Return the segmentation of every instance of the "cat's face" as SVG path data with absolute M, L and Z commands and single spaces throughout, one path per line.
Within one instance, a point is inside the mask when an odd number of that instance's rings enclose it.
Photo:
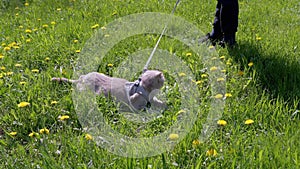
M 165 79 L 162 72 L 155 70 L 148 70 L 142 75 L 141 79 L 143 84 L 145 88 L 151 90 L 156 89 L 158 89 L 162 88 L 162 87 L 164 83 Z

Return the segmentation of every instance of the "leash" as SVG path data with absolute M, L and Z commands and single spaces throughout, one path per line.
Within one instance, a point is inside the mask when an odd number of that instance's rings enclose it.
M 141 78 L 140 76 L 139 79 L 135 81 L 130 90 L 129 93 L 136 93 L 138 92 L 140 94 L 146 99 L 147 103 L 147 107 L 149 107 L 150 103 L 148 99 L 144 96 L 145 94 L 144 90 L 142 86 L 140 86 Z M 163 29 L 162 33 L 161 33 L 159 38 L 155 45 L 155 46 L 152 51 L 143 69 L 143 73 L 142 74 L 146 72 L 148 69 L 148 67 L 152 58 L 154 54 L 157 49 L 159 43 L 167 28 L 167 24 L 166 24 Z M 177 1 L 171 13 L 173 15 L 180 1 L 181 0 L 177 0 Z M 143 90 L 139 89 L 142 87 Z
M 148 69 L 148 67 L 153 56 L 158 46 L 158 43 L 159 45 L 161 39 L 165 32 L 167 28 L 167 26 L 166 24 L 161 34 L 160 35 L 160 36 L 157 42 L 150 55 L 144 67 L 143 72 L 144 74 Z M 171 14 L 173 15 L 180 1 L 181 0 L 177 0 L 177 1 L 173 9 Z

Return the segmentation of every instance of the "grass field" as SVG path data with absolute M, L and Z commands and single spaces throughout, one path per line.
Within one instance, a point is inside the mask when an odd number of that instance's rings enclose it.
M 296 0 L 285 1 L 281 0 L 240 0 L 239 26 L 237 35 L 238 47 L 231 49 L 217 47 L 218 59 L 226 66 L 226 103 L 220 124 L 208 140 L 201 143 L 198 139 L 205 117 L 199 116 L 190 132 L 170 151 L 152 157 L 138 158 L 128 158 L 115 155 L 97 145 L 93 140 L 93 136 L 83 130 L 78 120 L 73 103 L 71 85 L 54 83 L 49 80 L 53 77 L 72 77 L 74 66 L 85 44 L 96 31 L 119 18 L 131 14 L 145 12 L 153 12 L 170 13 L 176 1 L 167 0 L 58 0 L 1 0 L 0 5 L 0 116 L 0 168 L 296 168 L 300 168 L 300 135 L 299 131 L 300 107 L 300 54 L 299 49 L 300 35 L 300 3 Z M 167 129 L 176 121 L 179 104 L 176 99 L 176 88 L 169 98 L 170 108 L 162 117 L 146 125 L 137 133 L 141 126 L 127 121 L 118 114 L 114 114 L 115 110 L 105 109 L 100 105 L 105 105 L 105 100 L 99 98 L 99 108 L 104 110 L 107 122 L 117 130 L 133 137 L 142 136 L 153 136 Z M 216 0 L 182 0 L 174 14 L 193 24 L 205 33 L 210 32 L 216 4 Z M 159 35 L 139 35 L 120 42 L 105 57 L 98 71 L 111 75 L 121 61 L 131 53 L 144 48 L 153 48 Z M 164 37 L 159 47 L 175 54 L 192 68 L 201 96 L 209 98 L 208 79 L 203 71 L 205 67 L 197 55 L 177 41 Z M 198 107 L 207 111 L 210 107 L 200 107 L 208 104 L 208 99 Z M 171 77 L 166 77 L 168 86 L 173 83 Z

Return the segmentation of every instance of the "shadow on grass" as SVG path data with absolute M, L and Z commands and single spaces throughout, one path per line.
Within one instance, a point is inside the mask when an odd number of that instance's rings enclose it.
M 270 53 L 269 49 L 267 52 L 262 50 L 262 48 L 259 44 L 255 44 L 248 42 L 240 42 L 239 45 L 234 48 L 229 50 L 229 53 L 234 61 L 240 64 L 241 66 L 246 65 L 251 61 L 254 62 L 253 70 L 255 70 L 257 74 L 258 80 L 260 86 L 274 97 L 278 96 L 283 98 L 287 103 L 293 105 L 296 101 L 300 99 L 300 63 L 299 59 L 290 57 L 284 55 L 282 51 L 273 51 Z M 300 104 L 297 103 L 298 110 L 300 108 Z M 291 53 L 291 55 L 295 55 L 295 53 Z

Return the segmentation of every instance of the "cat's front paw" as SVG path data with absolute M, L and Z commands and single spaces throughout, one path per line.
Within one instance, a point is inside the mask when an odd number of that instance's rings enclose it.
M 166 103 L 157 99 L 153 99 L 152 103 L 151 101 L 151 106 L 153 106 L 155 108 L 163 109 L 167 109 L 168 107 Z
M 163 102 L 158 106 L 161 110 L 162 109 L 166 110 L 168 107 L 168 105 L 164 102 Z

